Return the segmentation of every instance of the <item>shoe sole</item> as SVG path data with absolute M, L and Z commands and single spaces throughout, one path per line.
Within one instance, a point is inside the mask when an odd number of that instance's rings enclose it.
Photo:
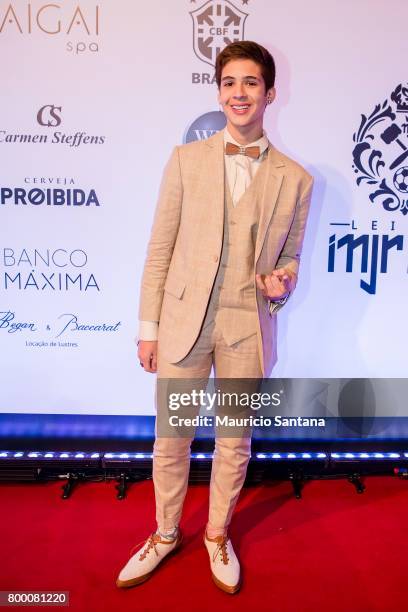
M 143 583 L 149 579 L 155 572 L 157 568 L 162 567 L 163 563 L 176 552 L 177 552 L 180 547 L 184 537 L 180 534 L 179 540 L 174 549 L 167 554 L 152 571 L 148 573 L 133 579 L 123 581 L 118 579 L 116 581 L 116 586 L 120 588 L 128 588 L 139 585 Z
M 229 594 L 234 594 L 238 592 L 241 587 L 241 581 L 236 584 L 237 585 L 231 586 L 227 585 L 222 582 L 212 573 L 212 578 L 216 586 L 223 591 Z

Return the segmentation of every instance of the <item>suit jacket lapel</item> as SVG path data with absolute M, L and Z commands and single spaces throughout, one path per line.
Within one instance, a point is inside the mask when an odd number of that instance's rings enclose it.
M 283 160 L 279 155 L 274 147 L 270 144 L 268 152 L 267 165 L 267 171 L 264 183 L 263 191 L 261 196 L 260 217 L 258 228 L 255 252 L 255 267 L 259 258 L 264 242 L 267 230 L 271 220 L 274 211 L 281 187 L 284 175 L 283 169 L 285 165 Z
M 214 221 L 217 229 L 219 229 L 220 239 L 222 242 L 222 236 L 224 220 L 224 181 L 226 180 L 224 162 L 224 141 L 223 130 L 222 130 L 204 142 L 208 146 L 207 165 L 206 169 L 208 180 L 208 204 L 211 208 L 209 216 L 209 222 Z

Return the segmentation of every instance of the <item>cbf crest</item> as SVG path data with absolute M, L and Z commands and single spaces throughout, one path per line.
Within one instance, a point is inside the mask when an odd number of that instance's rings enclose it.
M 194 11 L 190 12 L 193 22 L 193 46 L 196 56 L 202 61 L 214 67 L 217 54 L 228 44 L 244 39 L 244 25 L 248 14 L 244 13 L 228 0 L 210 0 Z
M 381 104 L 377 104 L 369 116 L 362 115 L 361 121 L 358 131 L 353 135 L 353 139 L 356 144 L 353 150 L 353 168 L 357 176 L 357 185 L 366 184 L 370 191 L 369 198 L 373 204 L 379 204 L 387 211 L 394 212 L 398 211 L 404 215 L 408 214 L 408 83 L 398 85 L 388 98 Z

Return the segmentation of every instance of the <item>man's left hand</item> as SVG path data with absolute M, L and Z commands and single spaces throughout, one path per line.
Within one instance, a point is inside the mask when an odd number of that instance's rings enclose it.
M 284 298 L 295 289 L 295 275 L 284 268 L 280 268 L 272 271 L 272 274 L 256 274 L 256 282 L 258 287 L 264 296 L 265 297 L 271 300 L 279 300 Z

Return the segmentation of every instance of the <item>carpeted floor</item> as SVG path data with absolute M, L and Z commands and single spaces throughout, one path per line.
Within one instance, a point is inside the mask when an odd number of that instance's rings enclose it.
M 113 483 L 92 483 L 80 485 L 69 500 L 61 500 L 61 483 L 0 485 L 1 526 L 0 531 L 1 553 L 0 590 L 65 590 L 70 592 L 70 610 L 76 612 L 112 612 L 173 610 L 198 612 L 210 610 L 269 610 L 279 612 L 378 612 L 408 610 L 408 482 L 391 477 L 371 477 L 366 479 L 367 491 L 360 496 L 347 480 L 310 482 L 303 490 L 303 500 L 295 500 L 289 482 L 269 483 L 243 490 L 230 531 L 234 546 L 241 560 L 244 582 L 241 592 L 233 596 L 220 592 L 211 580 L 207 553 L 201 541 L 208 508 L 208 486 L 190 485 L 185 504 L 182 526 L 185 537 L 183 548 L 165 564 L 149 581 L 134 589 L 120 590 L 115 587 L 116 576 L 133 546 L 146 538 L 154 527 L 154 500 L 151 480 L 132 485 L 125 500 L 117 501 Z

